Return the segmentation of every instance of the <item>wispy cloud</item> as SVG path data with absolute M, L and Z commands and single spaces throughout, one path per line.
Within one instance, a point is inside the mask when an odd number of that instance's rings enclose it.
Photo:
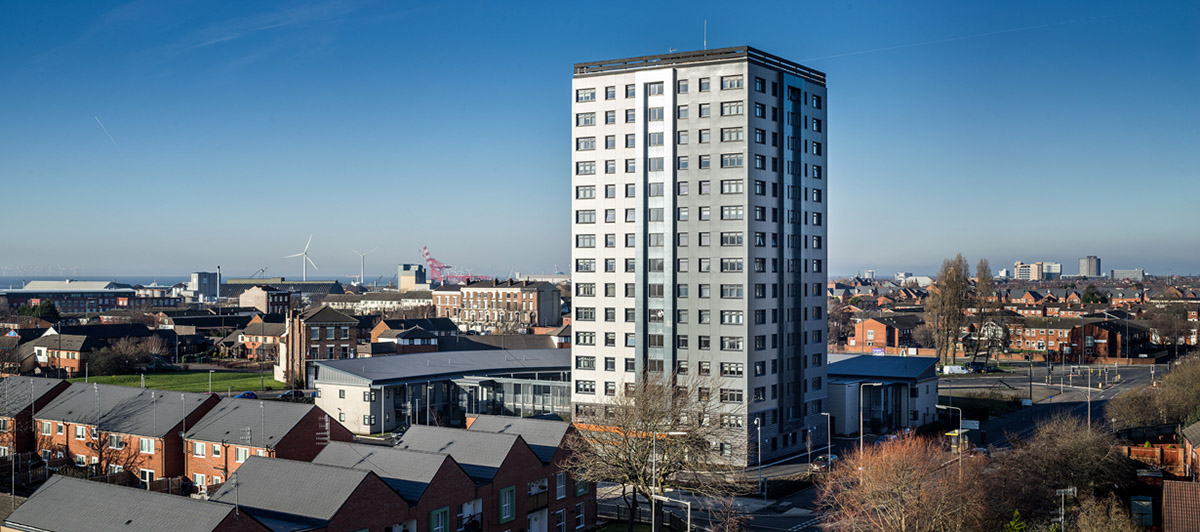
M 196 49 L 236 40 L 266 31 L 294 27 L 300 27 L 332 20 L 349 14 L 361 7 L 358 3 L 342 1 L 326 1 L 269 12 L 230 19 L 201 28 L 180 43 L 184 49 Z

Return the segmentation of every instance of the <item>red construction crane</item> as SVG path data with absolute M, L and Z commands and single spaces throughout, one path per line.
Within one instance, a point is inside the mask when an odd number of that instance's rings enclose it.
M 432 276 L 439 284 L 467 282 L 474 280 L 482 280 L 487 279 L 490 277 L 479 275 L 453 275 L 449 273 L 452 267 L 432 257 L 426 245 L 420 251 L 429 268 Z

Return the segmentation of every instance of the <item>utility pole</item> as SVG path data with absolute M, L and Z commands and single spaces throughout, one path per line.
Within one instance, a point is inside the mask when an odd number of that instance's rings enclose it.
M 1029 413 L 1029 417 L 1031 424 L 1034 420 L 1033 407 L 1033 381 L 1032 377 L 1033 365 L 1033 354 L 1028 355 L 1029 359 L 1029 398 L 1030 404 Z

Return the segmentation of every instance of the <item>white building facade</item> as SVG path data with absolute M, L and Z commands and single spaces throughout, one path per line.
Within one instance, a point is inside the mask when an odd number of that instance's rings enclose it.
M 689 373 L 720 378 L 720 390 L 711 390 L 711 400 L 723 402 L 748 440 L 730 447 L 747 449 L 745 462 L 804 452 L 804 432 L 820 426 L 811 439 L 822 446 L 825 442 L 826 310 L 828 195 L 826 93 L 824 74 L 746 46 L 576 65 L 572 88 L 572 170 L 573 402 L 580 408 L 602 403 L 642 377 Z M 762 425 L 762 445 L 759 453 L 754 419 Z

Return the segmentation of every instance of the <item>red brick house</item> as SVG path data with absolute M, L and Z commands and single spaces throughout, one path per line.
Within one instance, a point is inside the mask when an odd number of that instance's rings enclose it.
M 0 457 L 35 451 L 36 445 L 32 415 L 36 411 L 43 410 L 52 400 L 69 387 L 69 383 L 64 380 L 33 377 L 9 376 L 0 381 Z
M 1137 355 L 1146 351 L 1150 342 L 1150 329 L 1136 321 L 1130 320 L 1104 320 L 1085 324 L 1072 330 L 1069 344 L 1063 353 L 1069 355 L 1078 355 L 1078 349 L 1082 348 L 1085 360 L 1093 360 L 1097 358 L 1124 358 L 1128 356 L 1137 357 Z
M 184 474 L 183 441 L 179 433 L 198 423 L 203 416 L 217 404 L 219 398 L 207 394 L 174 392 L 90 383 L 73 383 L 34 415 L 36 448 L 45 457 L 71 457 L 77 465 L 95 465 L 109 473 L 126 471 L 136 474 L 144 481 Z
M 288 311 L 287 328 L 276 366 L 276 379 L 283 382 L 306 383 L 308 361 L 352 358 L 356 356 L 358 330 L 359 320 L 324 305 L 317 308 L 302 312 L 295 310 Z
M 315 405 L 274 401 L 227 398 L 222 400 L 190 429 L 185 437 L 187 463 L 186 474 L 197 487 L 221 484 L 251 456 L 275 457 L 303 461 L 312 461 L 330 441 L 353 441 L 353 434 Z
M 409 516 L 408 504 L 382 479 L 372 471 L 289 460 L 253 456 L 243 463 L 228 481 L 210 497 L 211 501 L 237 505 L 239 509 L 260 520 L 271 523 L 274 530 L 305 530 L 337 532 L 396 530 L 395 526 L 403 526 Z
M 897 314 L 892 316 L 868 318 L 861 320 L 855 324 L 855 330 L 854 338 L 850 339 L 849 345 L 860 346 L 865 348 L 904 347 L 911 347 L 916 346 L 913 336 L 913 330 L 924 322 L 919 316 L 908 314 Z

